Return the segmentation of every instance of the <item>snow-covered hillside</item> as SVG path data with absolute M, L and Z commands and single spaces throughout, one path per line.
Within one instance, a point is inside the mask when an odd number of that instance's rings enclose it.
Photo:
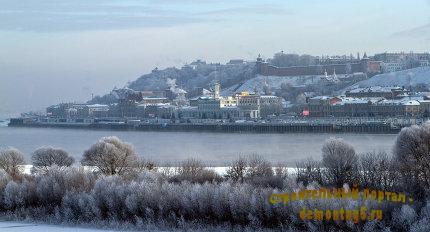
M 266 82 L 269 87 L 273 89 L 280 89 L 282 84 L 289 84 L 292 86 L 301 86 L 305 85 L 314 84 L 321 82 L 323 76 L 289 76 L 285 77 L 275 76 L 267 76 L 257 75 L 256 77 L 246 81 L 242 84 L 238 84 L 224 90 L 222 92 L 223 95 L 230 95 L 236 92 L 240 92 L 244 91 L 253 92 L 256 88 L 258 91 L 262 91 Z
M 255 63 L 247 63 L 240 65 L 202 64 L 194 68 L 183 68 L 179 69 L 174 67 L 161 70 L 154 70 L 153 72 L 143 75 L 136 80 L 128 84 L 128 88 L 134 90 L 139 91 L 164 90 L 170 87 L 169 80 L 174 80 L 176 85 L 180 88 L 185 90 L 190 93 L 197 87 L 200 87 L 208 89 L 212 88 L 215 82 L 219 81 L 224 88 L 229 87 L 237 85 L 237 84 L 255 77 Z M 95 104 L 109 104 L 117 101 L 117 97 L 110 93 L 103 96 L 97 96 L 88 103 Z
M 254 63 L 238 65 L 229 65 L 207 64 L 201 65 L 194 69 L 189 68 L 185 69 L 169 68 L 146 74 L 129 84 L 129 88 L 140 91 L 147 90 L 163 90 L 168 87 L 167 79 L 174 79 L 178 86 L 188 91 L 196 87 L 202 87 L 207 88 L 211 87 L 215 80 L 220 81 L 223 86 L 230 86 L 238 83 L 241 81 L 254 77 Z
M 382 86 L 415 86 L 419 84 L 430 84 L 430 67 L 421 67 L 417 68 L 396 72 L 380 74 L 366 80 L 357 83 L 346 89 L 352 89 L 358 87 Z

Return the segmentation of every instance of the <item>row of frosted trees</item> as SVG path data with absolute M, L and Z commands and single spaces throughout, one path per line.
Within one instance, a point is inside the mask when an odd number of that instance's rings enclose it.
M 430 124 L 402 129 L 397 138 L 391 156 L 381 151 L 358 155 L 353 147 L 340 139 L 329 139 L 322 148 L 322 160 L 304 160 L 298 163 L 294 172 L 288 173 L 286 166 L 271 163 L 259 156 L 241 157 L 234 161 L 223 176 L 205 167 L 203 163 L 194 159 L 186 160 L 176 167 L 159 168 L 153 163 L 139 158 L 131 145 L 115 137 L 104 137 L 84 152 L 80 165 L 71 165 L 75 162 L 64 150 L 50 147 L 43 147 L 34 152 L 31 159 L 33 166 L 31 174 L 24 174 L 22 168 L 25 163 L 22 153 L 15 149 L 2 150 L 0 156 L 0 168 L 4 170 L 0 176 L 0 213 L 4 218 L 35 220 L 54 223 L 81 224 L 122 229 L 186 229 L 198 231 L 207 230 L 252 230 L 259 229 L 285 231 L 321 230 L 344 231 L 430 231 L 430 207 L 427 203 L 429 190 L 430 160 Z M 384 191 L 401 192 L 416 199 L 406 204 L 379 202 L 361 197 L 356 201 L 349 199 L 322 199 L 297 201 L 286 204 L 270 204 L 269 197 L 272 193 L 291 192 L 303 189 L 336 188 L 347 185 Z M 332 209 L 362 207 L 383 209 L 383 221 L 362 221 L 358 223 L 338 221 L 303 221 L 298 217 L 302 208 Z

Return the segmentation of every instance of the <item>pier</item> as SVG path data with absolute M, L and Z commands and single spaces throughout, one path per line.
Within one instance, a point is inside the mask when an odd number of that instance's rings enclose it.
M 242 133 L 360 133 L 383 134 L 397 134 L 403 127 L 423 123 L 428 119 L 396 118 L 386 118 L 382 119 L 372 118 L 315 118 L 279 120 L 276 122 L 267 122 L 263 121 L 251 122 L 231 122 L 199 121 L 183 123 L 177 121 L 165 120 L 148 121 L 132 120 L 117 120 L 107 121 L 72 119 L 63 120 L 65 119 L 48 120 L 16 118 L 10 121 L 9 126 L 14 127 L 42 127 L 63 128 L 117 130 L 148 131 L 162 131 L 195 132 Z

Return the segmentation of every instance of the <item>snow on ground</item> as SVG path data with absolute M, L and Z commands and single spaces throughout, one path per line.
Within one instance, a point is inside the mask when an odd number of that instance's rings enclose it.
M 208 169 L 214 170 L 216 173 L 222 176 L 226 174 L 229 167 L 209 167 Z M 296 171 L 294 167 L 287 167 L 286 169 L 289 174 L 294 174 Z M 276 167 L 272 167 L 273 171 L 275 171 Z
M 94 231 L 101 232 L 105 232 L 114 231 L 112 230 L 106 230 L 96 229 L 86 228 L 72 227 L 68 227 L 57 225 L 46 225 L 34 223 L 27 223 L 8 221 L 0 221 L 0 231 L 15 232 L 25 232 L 29 231 L 34 232 L 96 232 Z
M 418 84 L 430 84 L 430 67 L 421 67 L 417 68 L 406 70 L 395 72 L 380 74 L 366 80 L 361 81 L 347 88 L 347 90 L 353 89 L 359 87 L 383 86 L 404 86 L 406 87 L 410 85 L 414 86 Z
M 222 176 L 223 176 L 227 173 L 227 169 L 230 167 L 206 167 L 209 169 L 214 171 L 218 174 Z M 26 174 L 31 174 L 31 171 L 32 165 L 24 165 L 23 164 L 24 168 L 23 172 Z M 287 167 L 287 169 L 288 173 L 292 174 L 295 173 L 295 168 L 291 167 Z M 163 169 L 166 169 L 166 167 L 158 167 L 158 170 L 161 172 L 163 172 Z M 85 170 L 89 170 L 92 168 L 90 167 L 84 167 L 88 169 Z M 174 167 L 167 167 L 170 168 L 176 168 Z M 273 169 L 275 170 L 275 166 Z

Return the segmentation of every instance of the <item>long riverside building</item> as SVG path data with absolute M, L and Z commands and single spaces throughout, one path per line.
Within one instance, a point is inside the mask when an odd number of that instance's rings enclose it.
M 402 127 L 418 124 L 422 124 L 427 119 L 407 119 L 377 120 L 369 121 L 365 120 L 341 121 L 305 121 L 301 120 L 278 123 L 247 122 L 241 123 L 169 123 L 165 122 L 143 123 L 138 120 L 123 121 L 101 122 L 88 121 L 84 122 L 74 122 L 70 121 L 64 122 L 41 122 L 23 119 L 24 118 L 15 118 L 10 121 L 9 126 L 22 127 L 45 127 L 68 128 L 93 129 L 123 130 L 146 131 L 179 131 L 202 132 L 245 133 L 384 133 L 382 134 L 398 133 Z

